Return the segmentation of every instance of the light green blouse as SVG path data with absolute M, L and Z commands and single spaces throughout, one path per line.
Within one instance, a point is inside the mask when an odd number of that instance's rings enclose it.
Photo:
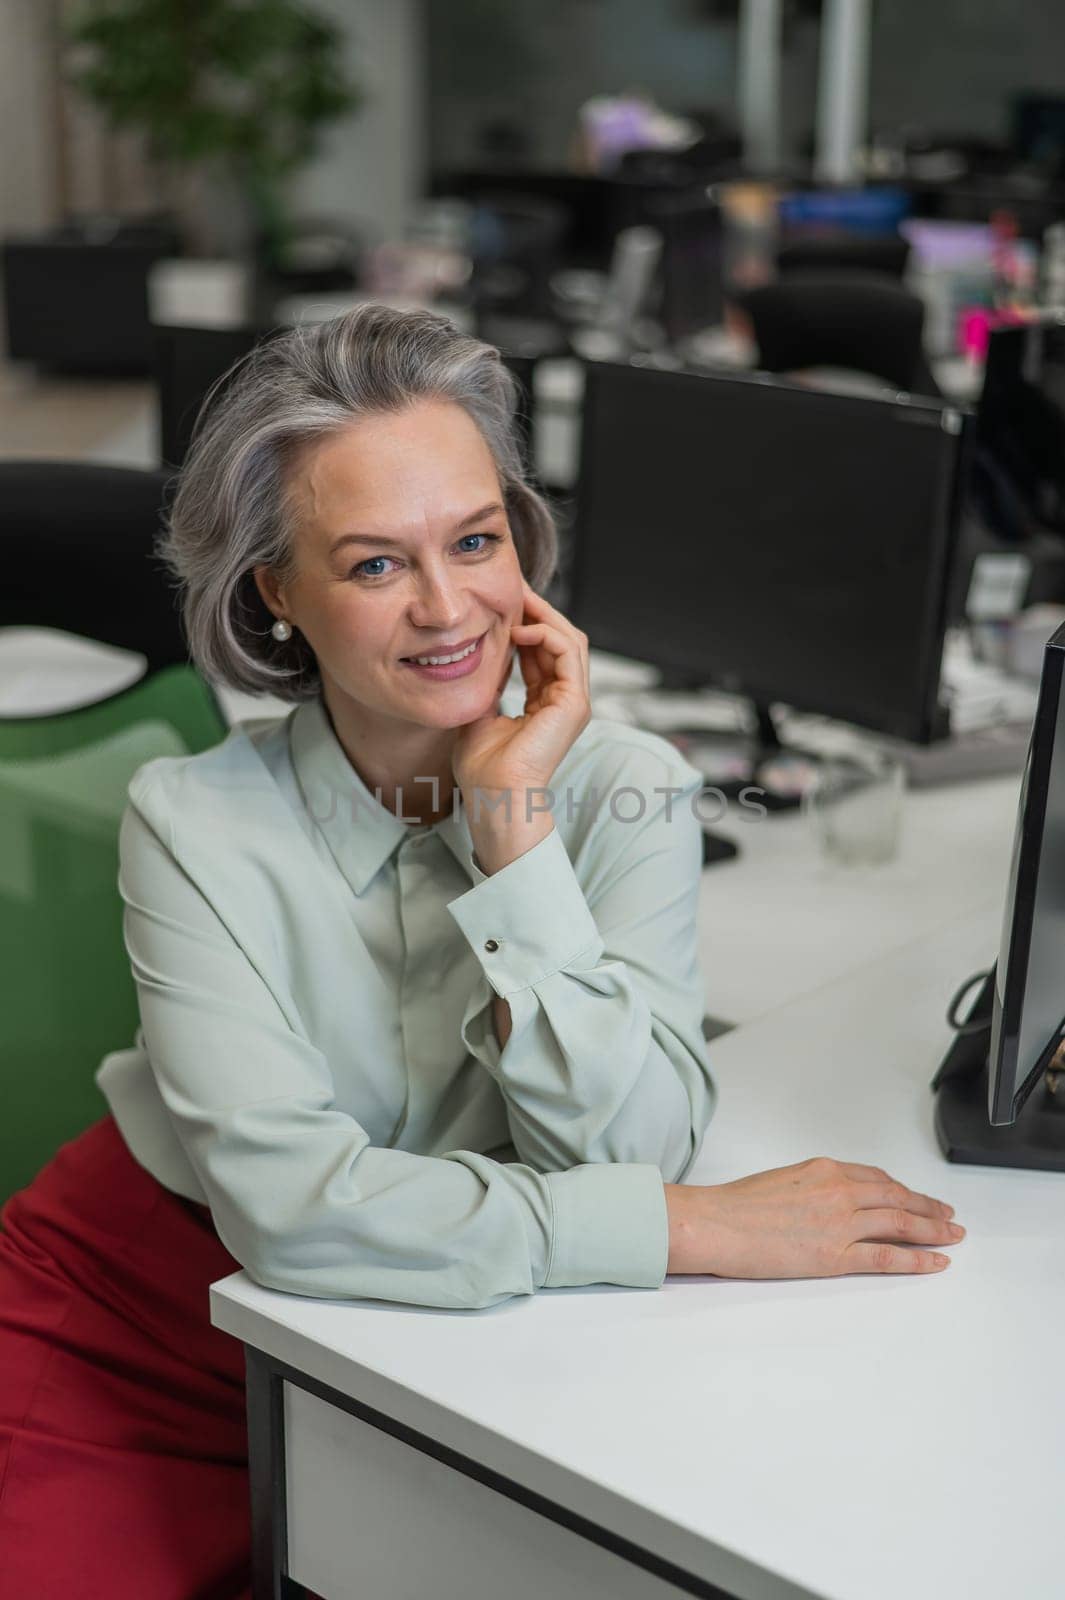
M 141 1020 L 135 1047 L 105 1057 L 97 1078 L 135 1158 L 171 1190 L 209 1204 L 222 1241 L 258 1282 L 316 1297 L 365 1297 L 446 1307 L 482 1307 L 542 1288 L 602 1282 L 657 1288 L 665 1276 L 668 1244 L 663 1179 L 677 1181 L 693 1161 L 714 1105 L 701 1028 L 704 995 L 695 955 L 701 832 L 689 805 L 700 776 L 661 738 L 594 720 L 576 741 L 553 780 L 555 831 L 491 878 L 477 868 L 462 806 L 431 829 L 412 827 L 376 802 L 347 760 L 319 699 L 280 719 L 241 724 L 213 751 L 150 761 L 133 778 L 121 832 L 120 890 Z M 492 995 L 507 998 L 513 1031 L 501 1052 L 493 1030 Z

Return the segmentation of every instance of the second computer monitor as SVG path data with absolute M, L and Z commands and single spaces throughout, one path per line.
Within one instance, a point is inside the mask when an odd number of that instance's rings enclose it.
M 760 703 L 782 702 L 913 741 L 926 742 L 946 732 L 938 691 L 965 424 L 961 412 L 929 401 L 839 395 L 753 375 L 698 375 L 611 364 L 588 367 L 573 562 L 572 615 L 597 646 L 745 694 Z
M 991 1067 L 989 1113 L 993 1125 L 1012 1123 L 1058 1047 L 1065 1024 L 1065 987 L 1061 979 L 1061 955 L 1065 926 L 1065 741 L 1063 687 L 1065 680 L 1065 626 L 1047 641 L 1032 740 L 1021 792 L 996 978 L 990 1056 Z M 1055 1142 L 1065 1150 L 1064 1129 Z

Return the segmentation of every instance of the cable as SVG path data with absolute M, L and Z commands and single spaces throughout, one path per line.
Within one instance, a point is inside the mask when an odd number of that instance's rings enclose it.
M 963 1022 L 959 1020 L 958 1013 L 966 997 L 976 984 L 985 982 L 990 975 L 990 969 L 972 975 L 961 985 L 952 998 L 947 1010 L 947 1023 L 959 1036 L 968 1036 L 987 1031 L 991 1024 L 990 1016 L 983 1016 L 978 1019 L 971 1018 Z

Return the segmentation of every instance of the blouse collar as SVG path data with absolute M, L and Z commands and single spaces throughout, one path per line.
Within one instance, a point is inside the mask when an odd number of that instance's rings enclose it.
M 292 764 L 308 815 L 324 837 L 341 873 L 357 895 L 361 895 L 406 838 L 437 832 L 473 883 L 481 876 L 472 860 L 472 844 L 464 812 L 460 805 L 430 829 L 403 822 L 370 791 L 348 759 L 334 731 L 321 695 L 298 706 L 290 719 L 290 745 Z

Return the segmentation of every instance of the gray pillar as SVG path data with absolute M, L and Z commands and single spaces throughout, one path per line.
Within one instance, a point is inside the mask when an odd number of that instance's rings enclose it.
M 741 0 L 738 41 L 738 107 L 745 165 L 752 171 L 774 171 L 780 164 L 781 0 Z
M 300 211 L 307 215 L 333 216 L 362 226 L 378 238 L 400 239 L 411 209 L 423 189 L 425 10 L 422 0 L 315 0 L 315 9 L 328 15 L 341 31 L 344 64 L 366 94 L 359 111 L 332 127 L 314 159 L 297 175 L 296 188 Z
M 823 0 L 818 96 L 816 172 L 821 179 L 844 184 L 858 176 L 856 153 L 867 137 L 868 91 L 872 0 Z

